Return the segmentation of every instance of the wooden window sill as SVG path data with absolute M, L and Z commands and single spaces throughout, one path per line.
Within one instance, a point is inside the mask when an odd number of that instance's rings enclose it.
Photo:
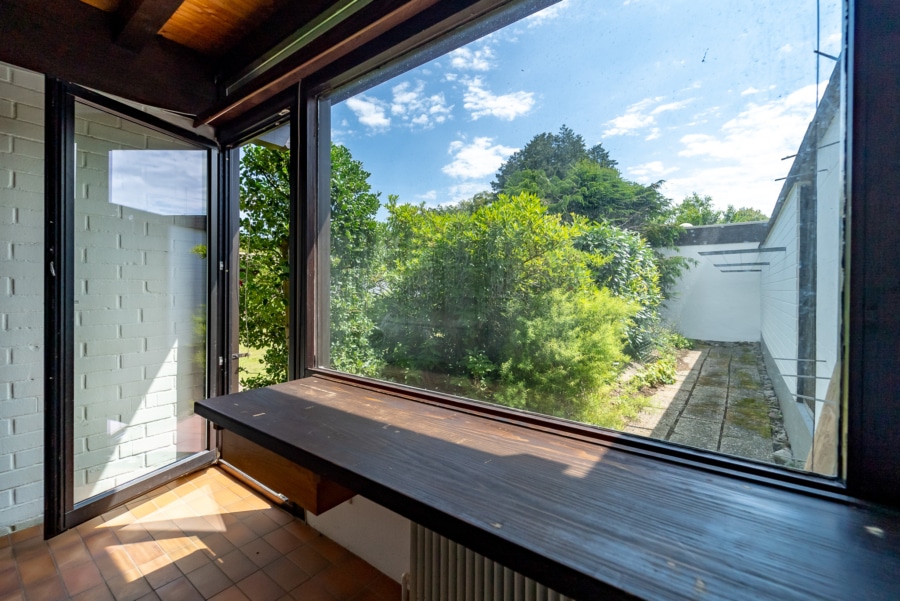
M 197 402 L 194 411 L 215 423 L 298 464 L 555 589 L 574 598 L 705 599 L 900 599 L 900 513 L 892 509 L 831 499 L 663 461 L 624 448 L 596 443 L 402 398 L 317 376 L 297 381 Z

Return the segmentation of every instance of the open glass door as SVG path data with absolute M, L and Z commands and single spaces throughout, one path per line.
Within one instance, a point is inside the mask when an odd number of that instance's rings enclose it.
M 65 425 L 62 437 L 56 526 L 62 531 L 212 460 L 207 422 L 193 413 L 193 402 L 208 397 L 211 365 L 208 355 L 211 290 L 209 262 L 211 190 L 217 163 L 216 149 L 204 140 L 148 116 L 145 124 L 142 113 L 88 95 L 89 101 L 69 91 L 68 112 L 62 119 L 66 150 L 59 203 L 61 217 L 56 226 L 65 234 L 56 253 L 61 289 L 56 296 L 61 304 L 59 349 L 65 357 L 55 381 L 63 383 L 57 409 Z
M 208 182 L 207 150 L 137 124 L 128 123 L 100 109 L 76 101 L 75 166 L 74 291 L 74 502 L 79 503 L 208 448 L 204 420 L 193 414 L 193 402 L 205 398 L 206 379 Z

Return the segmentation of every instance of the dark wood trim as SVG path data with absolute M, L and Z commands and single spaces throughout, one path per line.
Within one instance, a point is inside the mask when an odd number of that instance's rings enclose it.
M 792 471 L 770 464 L 618 431 L 594 427 L 576 422 L 408 386 L 344 373 L 320 367 L 310 367 L 308 376 L 315 376 L 369 390 L 505 423 L 522 426 L 581 441 L 617 448 L 666 462 L 788 489 L 793 491 L 816 495 L 842 502 L 849 498 L 840 480 L 809 473 Z
M 219 80 L 224 86 L 237 75 L 274 48 L 295 36 L 297 31 L 301 29 L 331 5 L 331 0 L 307 0 L 303 2 L 289 2 L 250 32 L 223 55 L 219 62 Z
M 439 0 L 379 0 L 361 10 L 354 16 L 328 32 L 289 59 L 285 60 L 200 114 L 195 121 L 196 125 L 218 125 L 236 117 L 284 90 L 298 84 L 302 79 L 361 46 L 422 11 L 436 4 Z
M 290 121 L 290 166 L 289 170 L 290 192 L 289 221 L 289 268 L 288 321 L 288 363 L 287 376 L 288 380 L 304 377 L 306 362 L 306 338 L 305 317 L 309 313 L 306 303 L 306 245 L 307 237 L 304 233 L 306 224 L 307 189 L 308 141 L 310 136 L 301 86 L 297 84 L 292 91 L 292 107 Z
M 848 402 L 846 425 L 846 476 L 848 488 L 854 495 L 896 504 L 900 503 L 900 461 L 898 457 L 898 434 L 900 430 L 900 355 L 897 351 L 900 327 L 900 231 L 897 227 L 898 201 L 900 197 L 900 172 L 896 164 L 900 148 L 900 34 L 896 26 L 900 13 L 900 6 L 894 0 L 870 0 L 851 2 L 848 73 L 850 126 L 848 140 L 850 210 L 845 231 L 849 240 L 849 253 L 845 265 L 849 279 L 849 295 L 846 299 L 847 348 L 844 372 Z
M 72 504 L 72 458 L 69 443 L 72 439 L 73 417 L 71 400 L 73 396 L 73 334 L 74 310 L 73 295 L 74 273 L 72 256 L 74 208 L 69 199 L 74 197 L 74 102 L 64 82 L 47 76 L 45 80 L 45 182 L 44 205 L 45 216 L 44 327 L 44 536 L 49 539 L 65 530 L 64 510 Z
M 452 2 L 441 2 L 427 11 L 423 11 L 365 45 L 330 64 L 310 78 L 313 82 L 311 88 L 315 94 L 335 94 L 334 90 L 341 88 L 330 100 L 336 103 L 358 92 L 378 84 L 514 22 L 560 0 L 456 0 Z
M 147 493 L 175 479 L 214 464 L 217 453 L 213 450 L 206 450 L 155 471 L 75 505 L 65 516 L 65 529 L 72 528 L 131 500 Z
M 235 148 L 246 143 L 266 130 L 274 128 L 288 122 L 296 100 L 296 90 L 290 89 L 272 98 L 237 118 L 224 124 L 216 130 L 216 136 L 218 141 L 223 148 Z
M 550 587 L 577 599 L 688 599 L 803 599 L 896 598 L 900 593 L 900 571 L 896 570 L 900 539 L 892 534 L 900 527 L 900 512 L 848 499 L 843 502 L 659 461 L 615 445 L 609 447 L 359 388 L 318 376 L 199 402 L 196 411 L 217 424 Z
M 124 0 L 115 14 L 115 42 L 119 45 L 133 51 L 138 52 L 154 38 L 160 30 L 182 4 L 184 0 Z
M 4 0 L 0 5 L 0 60 L 8 63 L 149 105 L 194 115 L 208 107 L 215 99 L 214 68 L 210 60 L 200 54 L 156 36 L 137 53 L 113 43 L 110 26 L 110 15 L 83 2 L 66 0 Z

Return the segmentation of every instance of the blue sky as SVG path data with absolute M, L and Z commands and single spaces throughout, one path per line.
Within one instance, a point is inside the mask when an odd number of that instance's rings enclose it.
M 603 143 L 627 179 L 646 183 L 666 179 L 663 192 L 677 202 L 693 191 L 712 196 L 717 206 L 750 206 L 770 214 L 791 162 L 780 158 L 795 153 L 815 109 L 817 88 L 820 95 L 836 63 L 817 55 L 817 2 L 813 0 L 567 0 L 346 100 L 332 107 L 332 140 L 347 146 L 372 174 L 369 181 L 383 196 L 398 194 L 401 201 L 434 206 L 458 201 L 488 188 L 501 162 L 540 132 L 556 132 L 563 123 L 582 135 L 588 145 Z M 834 56 L 841 52 L 841 0 L 820 0 L 819 49 Z

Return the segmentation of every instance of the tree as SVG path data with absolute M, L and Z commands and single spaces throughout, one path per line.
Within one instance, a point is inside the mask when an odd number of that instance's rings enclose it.
M 574 242 L 587 226 L 583 218 L 566 224 L 559 215 L 550 214 L 539 198 L 525 193 L 514 197 L 500 194 L 495 201 L 470 211 L 446 211 L 389 202 L 388 238 L 395 243 L 389 254 L 391 274 L 383 296 L 379 343 L 389 366 L 417 374 L 446 374 L 477 383 L 463 390 L 465 394 L 513 406 L 585 421 L 593 405 L 599 402 L 599 386 L 610 383 L 624 363 L 623 343 L 627 327 L 638 306 L 595 285 L 591 269 L 608 258 L 576 249 Z
M 727 209 L 723 212 L 722 219 L 724 223 L 735 223 L 759 221 L 768 221 L 769 217 L 764 213 L 756 209 L 745 207 L 737 209 L 732 205 L 728 205 Z
M 240 309 L 239 339 L 241 346 L 263 350 L 263 373 L 242 378 L 242 386 L 252 388 L 282 382 L 287 379 L 289 265 L 288 254 L 290 184 L 288 152 L 262 146 L 248 145 L 243 150 L 240 175 Z
M 535 136 L 523 148 L 512 155 L 499 169 L 496 181 L 491 184 L 495 192 L 507 192 L 507 180 L 514 174 L 521 171 L 536 171 L 542 173 L 548 179 L 565 177 L 573 165 L 582 160 L 588 160 L 603 167 L 614 168 L 617 163 L 609 157 L 608 153 L 600 143 L 588 150 L 582 137 L 563 124 L 558 134 L 542 133 Z
M 288 151 L 256 145 L 244 147 L 240 173 L 241 305 L 240 342 L 242 346 L 264 350 L 263 373 L 242 379 L 244 387 L 258 387 L 286 381 L 287 374 L 289 269 L 288 264 L 290 183 Z M 331 297 L 332 327 L 332 366 L 358 373 L 374 373 L 378 361 L 366 339 L 374 326 L 365 309 L 371 302 L 373 267 L 378 255 L 379 228 L 374 217 L 381 203 L 367 181 L 369 175 L 344 146 L 331 145 Z
M 695 192 L 673 208 L 668 222 L 678 225 L 688 223 L 695 226 L 768 220 L 768 216 L 758 210 L 746 207 L 737 209 L 732 205 L 728 205 L 727 209 L 723 211 L 715 209 L 713 205 L 713 199 L 708 195 L 701 196 Z

